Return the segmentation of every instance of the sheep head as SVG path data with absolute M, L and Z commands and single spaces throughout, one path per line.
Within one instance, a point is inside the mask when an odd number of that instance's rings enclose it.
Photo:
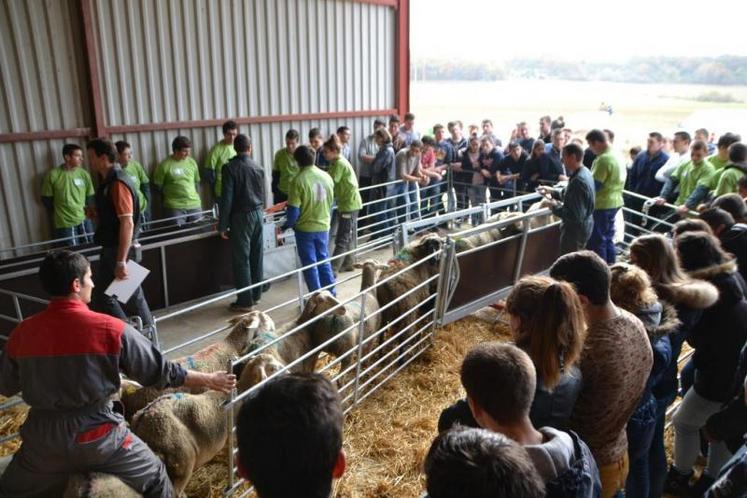
M 248 313 L 234 318 L 229 321 L 233 328 L 225 340 L 234 347 L 235 347 L 240 356 L 246 354 L 249 350 L 253 340 L 261 333 L 274 333 L 276 329 L 274 322 L 270 316 L 266 313 L 261 311 L 252 311 Z
M 389 268 L 389 266 L 381 263 L 374 259 L 367 259 L 366 261 L 353 264 L 354 268 L 359 269 L 364 269 L 368 267 L 377 270 L 385 270 Z
M 413 251 L 414 261 L 417 261 L 437 252 L 442 248 L 443 242 L 442 238 L 437 233 L 429 233 L 419 239 L 412 247 Z M 438 266 L 438 258 L 433 258 L 426 263 L 430 266 Z
M 242 371 L 237 384 L 238 391 L 242 392 L 265 380 L 274 374 L 286 368 L 283 362 L 274 355 L 269 353 L 261 353 L 247 362 Z
M 328 291 L 317 291 L 310 297 L 305 306 L 299 322 L 303 323 L 341 304 L 337 298 Z M 345 315 L 347 310 L 346 310 L 345 306 L 339 306 L 334 312 L 335 315 Z

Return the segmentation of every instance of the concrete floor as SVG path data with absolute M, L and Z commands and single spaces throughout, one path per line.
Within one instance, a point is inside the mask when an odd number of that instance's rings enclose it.
M 227 321 L 237 314 L 228 310 L 228 305 L 235 300 L 235 296 L 230 296 L 181 315 L 157 323 L 161 349 L 166 350 L 214 330 L 227 326 Z M 292 277 L 285 280 L 273 283 L 271 289 L 263 295 L 257 309 L 266 310 L 287 301 L 295 299 L 294 303 L 283 307 L 270 313 L 278 326 L 295 318 L 300 312 L 298 301 L 299 292 L 297 279 Z M 357 269 L 355 272 L 346 272 L 338 274 L 338 282 L 357 274 L 356 277 L 337 286 L 337 294 L 339 298 L 350 298 L 360 291 L 360 273 Z M 170 358 L 176 358 L 192 354 L 207 345 L 218 340 L 228 334 L 228 330 L 166 354 Z M 361 259 L 373 258 L 384 263 L 393 257 L 392 245 L 381 248 L 364 255 Z M 193 302 L 184 304 L 156 312 L 157 317 L 197 304 Z

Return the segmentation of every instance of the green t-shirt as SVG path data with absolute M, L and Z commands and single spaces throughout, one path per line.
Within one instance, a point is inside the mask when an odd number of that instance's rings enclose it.
M 343 157 L 341 156 L 330 164 L 328 172 L 334 183 L 334 196 L 337 203 L 338 212 L 343 213 L 347 213 L 357 211 L 362 208 L 362 201 L 355 172 L 351 164 Z
M 222 186 L 222 167 L 231 159 L 236 156 L 236 152 L 232 144 L 227 145 L 220 142 L 213 146 L 207 156 L 205 168 L 209 170 L 213 170 L 215 175 L 215 182 L 214 191 L 216 196 L 220 197 Z
M 69 228 L 81 224 L 85 219 L 85 212 L 86 198 L 94 195 L 93 183 L 88 172 L 81 167 L 76 167 L 70 170 L 65 169 L 64 166 L 58 166 L 49 171 L 43 181 L 41 196 L 53 198 L 53 222 L 55 228 Z
M 130 178 L 133 184 L 133 186 L 137 194 L 141 213 L 145 211 L 147 207 L 147 200 L 140 188 L 141 185 L 149 183 L 149 179 L 142 165 L 138 161 L 130 160 L 123 169 L 123 170 Z
M 287 195 L 290 191 L 290 187 L 293 180 L 299 173 L 299 167 L 292 154 L 285 148 L 284 148 L 277 151 L 274 156 L 272 171 L 279 171 L 280 177 L 278 185 L 278 189 Z
M 724 169 L 721 173 L 715 189 L 715 195 L 716 197 L 727 194 L 738 192 L 738 183 L 740 179 L 745 173 L 740 168 L 734 167 L 727 168 L 729 169 Z
M 601 188 L 596 192 L 595 201 L 595 209 L 599 210 L 604 209 L 613 209 L 623 206 L 623 197 L 624 179 L 622 175 L 621 167 L 611 148 L 609 148 L 594 160 L 591 171 L 595 183 L 601 183 Z
M 200 180 L 197 163 L 190 157 L 178 161 L 170 156 L 158 165 L 153 176 L 153 184 L 161 190 L 164 207 L 171 209 L 190 209 L 201 208 L 201 200 L 195 186 Z
M 717 154 L 708 157 L 707 159 L 713 166 L 716 172 L 712 175 L 711 180 L 709 187 L 710 190 L 715 190 L 717 187 L 720 178 L 724 170 L 724 168 L 729 162 L 728 158 L 724 160 L 720 159 Z
M 673 172 L 671 177 L 679 182 L 680 192 L 674 204 L 677 205 L 684 205 L 688 198 L 695 190 L 698 185 L 703 185 L 710 188 L 712 177 L 715 172 L 713 165 L 705 158 L 702 162 L 696 165 L 692 160 L 687 161 L 679 165 Z
M 331 177 L 316 166 L 309 166 L 302 169 L 291 184 L 288 202 L 289 206 L 300 208 L 300 216 L 295 226 L 296 230 L 304 232 L 324 232 L 330 229 L 331 208 L 334 200 L 334 185 Z

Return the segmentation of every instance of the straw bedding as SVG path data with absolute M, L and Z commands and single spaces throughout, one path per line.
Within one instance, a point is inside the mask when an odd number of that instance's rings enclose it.
M 432 347 L 394 378 L 365 400 L 348 415 L 345 423 L 344 446 L 348 461 L 348 468 L 344 477 L 336 483 L 335 496 L 339 498 L 404 498 L 420 496 L 425 488 L 422 463 L 432 440 L 436 434 L 437 417 L 442 409 L 463 395 L 458 374 L 462 358 L 473 345 L 485 341 L 510 339 L 508 327 L 495 310 L 485 308 L 472 316 L 447 326 L 437 332 Z M 225 449 L 210 462 L 195 472 L 186 490 L 188 497 L 220 498 L 227 483 L 226 454 Z M 0 415 L 0 436 L 16 432 L 26 418 L 26 407 L 17 407 Z M 20 445 L 20 440 L 12 440 L 0 446 L 0 456 L 15 452 Z M 672 437 L 669 430 L 666 438 L 667 454 L 671 455 Z

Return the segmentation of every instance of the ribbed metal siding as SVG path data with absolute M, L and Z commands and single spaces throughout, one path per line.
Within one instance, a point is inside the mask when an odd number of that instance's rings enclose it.
M 85 127 L 92 121 L 88 106 L 88 82 L 82 57 L 83 43 L 78 1 L 72 0 L 44 1 L 40 0 L 0 0 L 0 133 L 67 129 Z M 49 238 L 48 218 L 39 200 L 42 177 L 50 168 L 62 162 L 61 151 L 63 140 L 0 144 L 0 190 L 2 197 L 0 204 L 0 248 Z
M 351 147 L 355 163 L 358 145 L 363 138 L 370 134 L 374 117 L 349 119 L 324 120 L 317 122 L 296 122 L 247 125 L 240 126 L 240 133 L 248 133 L 252 140 L 254 150 L 253 157 L 266 170 L 268 201 L 271 201 L 270 184 L 272 159 L 275 151 L 284 146 L 284 136 L 286 131 L 291 128 L 298 130 L 304 142 L 311 127 L 319 127 L 325 136 L 331 134 L 340 126 L 345 125 L 352 129 Z M 204 160 L 210 147 L 223 137 L 219 128 L 197 128 L 195 129 L 179 129 L 141 133 L 117 134 L 111 137 L 113 141 L 127 140 L 133 146 L 133 157 L 141 161 L 148 173 L 152 174 L 157 164 L 171 153 L 170 143 L 178 135 L 188 136 L 193 142 L 192 153 L 200 165 L 204 165 Z M 206 198 L 205 206 L 210 201 Z
M 109 126 L 210 119 L 383 109 L 394 108 L 394 82 L 395 10 L 386 6 L 337 0 L 93 0 L 93 17 L 104 112 Z M 82 31 L 82 19 L 78 0 L 0 0 L 0 132 L 38 131 L 89 127 L 93 125 Z M 61 146 L 68 141 L 84 144 L 82 140 L 52 140 L 0 145 L 0 248 L 50 239 L 48 217 L 39 200 L 41 180 L 48 169 L 61 162 Z M 317 125 L 327 135 L 344 123 L 352 129 L 354 151 L 360 139 L 369 133 L 373 117 L 241 126 L 253 138 L 255 159 L 269 170 L 274 151 L 283 146 L 284 132 L 293 126 L 305 138 L 309 129 Z M 178 130 L 112 135 L 112 140 L 127 139 L 149 172 L 170 152 L 170 144 Z M 195 156 L 201 165 L 208 150 L 221 136 L 219 127 L 180 131 L 193 139 Z
M 394 9 L 380 5 L 326 0 L 250 0 L 238 1 L 210 0 L 204 1 L 96 0 L 94 12 L 101 78 L 108 125 L 121 125 L 225 118 L 239 116 L 259 116 L 393 108 L 394 104 Z

